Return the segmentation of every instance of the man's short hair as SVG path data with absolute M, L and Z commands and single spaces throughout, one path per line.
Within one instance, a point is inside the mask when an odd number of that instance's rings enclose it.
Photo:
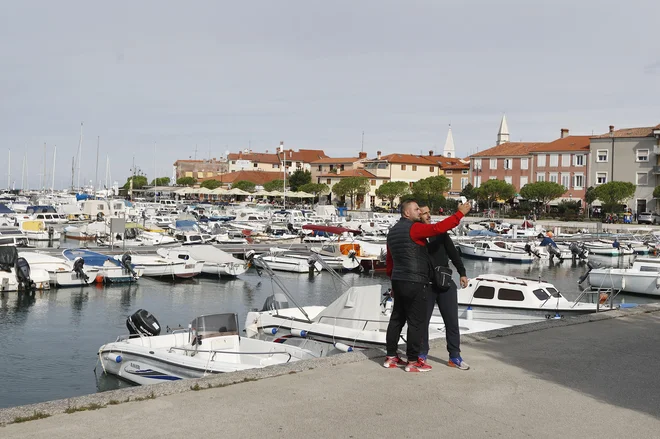
M 404 213 L 407 209 L 409 205 L 413 203 L 417 203 L 417 201 L 413 199 L 403 201 L 400 205 L 400 214 L 403 216 Z
M 421 201 L 423 202 L 418 202 L 418 205 L 420 209 L 424 207 L 428 207 L 430 208 L 430 206 L 428 204 L 428 203 Z

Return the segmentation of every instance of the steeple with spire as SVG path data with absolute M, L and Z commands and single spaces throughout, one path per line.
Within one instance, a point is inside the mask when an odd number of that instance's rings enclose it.
M 499 130 L 497 137 L 497 145 L 501 145 L 501 144 L 509 142 L 509 132 L 505 114 L 503 114 Z
M 456 156 L 455 149 L 452 132 L 451 125 L 450 123 L 447 136 L 443 152 L 443 156 L 450 158 L 455 158 Z

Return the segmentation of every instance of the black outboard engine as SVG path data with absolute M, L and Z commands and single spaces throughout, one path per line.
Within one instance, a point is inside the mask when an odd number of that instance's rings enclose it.
M 588 278 L 589 274 L 594 267 L 591 262 L 587 262 L 587 266 L 588 268 L 587 272 L 582 275 L 578 280 L 578 285 L 582 284 L 587 278 Z
M 30 277 L 30 268 L 29 264 L 25 258 L 20 257 L 16 259 L 15 267 L 15 271 L 18 284 L 18 290 L 30 290 L 35 288 L 36 286 L 32 281 Z
M 290 307 L 286 296 L 280 293 L 276 293 L 267 297 L 261 311 L 269 311 L 288 308 Z
M 540 259 L 541 257 L 540 253 L 537 251 L 532 249 L 531 245 L 528 243 L 526 243 L 524 249 L 528 255 L 533 255 L 538 258 Z
M 84 262 L 85 264 L 84 258 L 80 257 L 76 257 L 74 261 L 72 270 L 76 275 L 78 279 L 82 279 L 85 283 L 88 283 L 89 279 L 89 278 L 84 271 Z
M 134 335 L 157 336 L 161 333 L 161 327 L 157 319 L 149 311 L 142 309 L 140 309 L 127 318 L 126 324 L 130 334 Z
M 580 259 L 586 259 L 586 256 L 584 248 L 579 246 L 576 242 L 572 242 L 569 247 L 570 250 L 572 254 Z
M 563 258 L 561 256 L 561 252 L 555 247 L 551 245 L 549 245 L 548 248 L 548 252 L 550 256 L 551 260 L 555 255 L 560 261 L 563 261 Z
M 127 253 L 126 253 L 122 256 L 121 260 L 121 264 L 127 271 L 133 275 L 133 277 L 137 278 L 137 274 L 136 273 L 133 269 L 131 256 Z

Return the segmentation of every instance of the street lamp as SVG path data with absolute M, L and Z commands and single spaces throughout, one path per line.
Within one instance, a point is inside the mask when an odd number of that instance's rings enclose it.
M 286 168 L 285 164 L 286 162 L 286 158 L 284 150 L 283 141 L 281 141 L 279 146 L 278 149 L 278 155 L 281 155 L 281 160 L 283 172 L 283 209 L 286 209 Z
M 476 176 L 473 181 L 474 181 L 474 189 L 478 188 L 480 185 L 479 174 L 482 170 L 481 165 L 477 165 L 475 162 L 473 169 L 473 174 L 476 173 Z M 479 212 L 478 199 L 479 198 L 475 197 L 475 209 L 477 213 Z

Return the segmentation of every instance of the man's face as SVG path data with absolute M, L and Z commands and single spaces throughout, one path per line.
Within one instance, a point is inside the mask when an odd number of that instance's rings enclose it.
M 430 208 L 427 206 L 420 208 L 420 221 L 425 224 L 429 224 L 431 223 L 431 219 Z
M 413 202 L 409 204 L 408 205 L 406 211 L 404 212 L 404 216 L 409 219 L 413 221 L 420 221 L 420 209 L 417 203 Z

